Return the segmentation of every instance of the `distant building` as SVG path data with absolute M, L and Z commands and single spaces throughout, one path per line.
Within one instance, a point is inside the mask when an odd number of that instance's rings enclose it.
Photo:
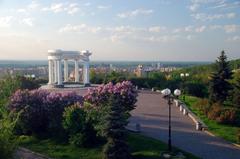
M 160 70 L 161 66 L 161 65 L 160 61 L 157 65 L 157 69 Z
M 143 65 L 138 65 L 134 72 L 134 74 L 138 77 L 145 77 L 146 76 L 146 72 L 143 67 Z

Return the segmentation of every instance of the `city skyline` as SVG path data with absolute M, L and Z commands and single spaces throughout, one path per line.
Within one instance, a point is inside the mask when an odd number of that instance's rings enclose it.
M 29 0 L 22 1 L 12 0 L 13 1 L 0 0 L 0 60 L 47 60 L 47 49 L 82 50 L 88 49 L 93 52 L 91 60 L 96 61 L 203 61 L 214 61 L 223 49 L 230 59 L 234 59 L 239 58 L 240 42 L 240 1 L 236 0 L 182 0 L 181 2 L 177 0 L 153 0 L 145 1 L 141 0 L 123 1 L 116 1 L 104 0 L 100 1 L 88 0 L 68 0 L 70 1 L 56 0 L 52 1 L 40 0 L 33 1 Z

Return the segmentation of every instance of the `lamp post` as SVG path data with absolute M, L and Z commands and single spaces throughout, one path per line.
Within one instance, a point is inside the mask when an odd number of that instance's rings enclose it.
M 175 89 L 174 91 L 174 95 L 172 93 L 171 95 L 171 90 L 167 88 L 161 91 L 161 92 L 164 96 L 164 97 L 168 99 L 169 113 L 169 125 L 168 140 L 168 149 L 170 153 L 172 149 L 171 138 L 171 107 L 174 97 L 175 94 L 176 97 L 180 96 L 181 92 L 179 89 Z
M 189 73 L 181 73 L 180 76 L 183 80 L 183 87 L 182 85 L 183 89 L 182 87 L 183 93 L 183 100 L 185 103 L 185 82 L 187 77 L 189 77 Z

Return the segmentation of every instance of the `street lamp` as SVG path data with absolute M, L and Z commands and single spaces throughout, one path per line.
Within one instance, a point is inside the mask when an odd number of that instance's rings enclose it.
M 168 149 L 170 153 L 172 149 L 171 138 L 171 106 L 173 102 L 173 101 L 175 95 L 177 97 L 181 95 L 181 91 L 179 89 L 175 89 L 174 92 L 174 96 L 172 93 L 171 95 L 171 90 L 167 88 L 161 91 L 161 92 L 164 96 L 164 97 L 168 99 L 169 113 L 169 126 L 168 141 Z
M 180 76 L 183 80 L 183 87 L 182 85 L 183 89 L 182 87 L 183 93 L 183 100 L 185 103 L 185 82 L 187 77 L 189 77 L 189 73 L 181 73 Z

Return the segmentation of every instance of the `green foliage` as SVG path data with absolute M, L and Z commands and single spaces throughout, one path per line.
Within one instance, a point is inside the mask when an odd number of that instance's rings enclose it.
M 119 82 L 125 81 L 126 79 L 126 75 L 125 75 L 121 73 L 115 72 L 117 71 L 113 71 L 108 74 L 106 76 L 103 82 L 106 83 L 113 82 L 111 83 L 115 84 Z
M 103 151 L 104 153 L 104 159 L 130 159 L 131 155 L 128 146 L 126 142 L 126 132 L 125 127 L 127 123 L 125 116 L 125 112 L 123 108 L 119 103 L 118 98 L 115 96 L 111 96 L 111 99 L 109 103 L 110 111 L 108 115 L 106 116 L 105 121 L 106 122 L 104 131 L 107 138 L 107 142 L 105 146 Z
M 109 107 L 105 106 L 101 106 L 96 109 L 97 108 L 93 108 L 91 104 L 86 102 L 84 104 L 84 109 L 87 113 L 87 120 L 90 121 L 94 128 L 97 132 L 97 136 L 101 138 L 102 137 L 104 137 L 104 135 L 103 131 L 105 127 L 105 118 L 109 111 Z
M 225 101 L 231 88 L 231 86 L 228 80 L 230 80 L 232 77 L 232 73 L 229 66 L 229 62 L 227 60 L 227 56 L 226 56 L 224 51 L 222 51 L 221 54 L 215 64 L 215 71 L 216 72 L 212 73 L 209 86 L 209 98 L 211 103 L 219 102 L 222 103 Z
M 34 78 L 28 78 L 21 76 L 17 76 L 15 77 L 17 82 L 18 80 L 19 82 L 20 86 L 19 84 L 20 89 L 26 89 L 31 90 L 36 89 L 40 87 L 39 81 Z
M 102 84 L 104 82 L 105 74 L 97 73 L 93 70 L 90 70 L 90 82 L 96 84 Z
M 15 77 L 11 77 L 10 75 L 5 76 L 3 79 L 0 79 L 0 99 L 4 100 L 8 100 L 8 99 L 16 90 L 20 88 L 20 84 L 21 86 L 19 79 L 18 81 Z
M 30 89 L 28 90 L 39 88 L 40 84 L 39 86 L 38 82 L 34 80 L 36 79 L 27 78 L 20 76 L 15 76 L 13 77 L 9 75 L 6 75 L 4 78 L 0 79 L 0 100 L 1 98 L 0 104 L 6 104 L 6 101 L 7 103 L 9 97 L 18 89 Z
M 2 114 L 0 118 L 0 157 L 1 159 L 5 159 L 12 158 L 12 156 L 14 152 L 18 145 L 18 139 L 14 134 L 14 130 L 16 123 L 18 119 L 18 115 L 12 114 L 14 113 L 8 113 L 3 107 L 1 108 L 0 106 L 1 114 Z
M 82 108 L 81 109 L 79 105 L 75 105 L 65 108 L 63 115 L 64 120 L 63 121 L 63 127 L 68 130 L 70 134 L 74 134 L 78 132 L 83 130 L 86 120 L 86 114 Z
M 232 98 L 233 106 L 240 109 L 240 77 L 238 77 L 233 84 L 233 89 L 232 94 L 233 100 Z
M 94 148 L 83 148 L 75 147 L 71 145 L 63 143 L 56 142 L 55 140 L 50 139 L 40 140 L 32 137 L 24 136 L 22 137 L 21 138 L 21 146 L 25 147 L 31 150 L 39 153 L 44 154 L 52 158 L 59 159 L 101 159 L 103 155 L 102 154 L 101 152 L 102 146 L 101 146 Z M 132 133 L 129 133 L 127 139 L 134 159 L 158 159 L 160 153 L 167 150 L 167 144 L 164 143 L 158 140 L 141 135 Z M 183 152 L 184 156 L 185 156 L 189 159 L 197 159 L 199 158 L 183 151 L 179 150 L 174 147 L 173 151 L 177 150 L 178 151 Z
M 210 105 L 208 99 L 200 99 L 196 101 L 193 105 L 194 108 L 197 109 L 204 114 L 207 115 L 210 109 Z
M 127 73 L 112 71 L 108 73 L 104 73 L 98 72 L 98 73 L 93 70 L 91 70 L 90 73 L 90 82 L 96 84 L 105 84 L 111 82 L 114 84 L 120 82 L 125 81 L 129 76 L 129 74 Z
M 207 86 L 204 84 L 200 82 L 196 81 L 189 81 L 191 82 L 187 82 L 185 88 L 187 94 L 198 97 L 207 97 L 208 93 Z
M 75 105 L 65 108 L 65 110 L 63 114 L 63 126 L 65 130 L 69 133 L 69 143 L 79 147 L 89 147 L 95 145 L 97 141 L 96 135 L 96 131 L 94 129 L 92 125 L 86 116 L 86 112 L 78 105 Z
M 237 143 L 239 143 L 240 145 L 240 130 L 239 128 L 237 135 Z

